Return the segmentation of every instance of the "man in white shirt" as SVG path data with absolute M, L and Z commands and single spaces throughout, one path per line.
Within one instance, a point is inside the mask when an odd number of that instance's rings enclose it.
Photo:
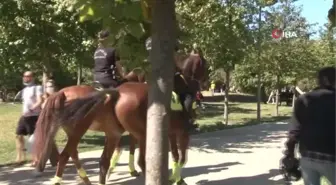
M 16 143 L 17 155 L 16 162 L 23 162 L 25 159 L 24 136 L 28 135 L 32 135 L 34 132 L 36 123 L 38 119 L 39 114 L 41 110 L 41 105 L 43 101 L 42 98 L 43 91 L 42 86 L 34 84 L 34 74 L 30 71 L 26 71 L 23 76 L 23 83 L 26 87 L 22 91 L 21 96 L 22 94 L 23 106 L 23 113 L 19 120 L 18 125 L 16 131 Z

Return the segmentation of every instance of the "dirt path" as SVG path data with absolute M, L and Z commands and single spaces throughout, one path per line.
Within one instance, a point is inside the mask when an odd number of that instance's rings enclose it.
M 198 135 L 194 136 L 192 140 L 188 158 L 188 162 L 185 168 L 182 172 L 186 182 L 190 185 L 196 184 L 199 185 L 264 185 L 283 184 L 282 178 L 278 171 L 279 160 L 282 156 L 283 145 L 288 128 L 288 124 L 283 122 L 265 124 L 252 126 L 233 129 Z M 14 184 L 13 185 L 23 184 L 27 185 L 32 184 L 36 185 L 45 184 L 50 184 L 49 179 L 54 176 L 55 168 L 48 167 L 43 177 L 34 179 L 31 175 L 31 169 L 28 167 L 14 169 L 6 168 L 0 169 L 0 185 Z M 121 157 L 121 162 L 107 184 L 138 185 L 144 184 L 144 178 L 140 177 L 137 179 L 131 178 L 127 172 L 128 168 L 126 163 L 128 158 L 126 150 Z M 101 154 L 101 151 L 93 151 L 80 154 L 81 160 L 93 184 L 98 184 L 98 158 Z M 64 174 L 63 184 L 78 184 L 76 171 L 70 163 Z

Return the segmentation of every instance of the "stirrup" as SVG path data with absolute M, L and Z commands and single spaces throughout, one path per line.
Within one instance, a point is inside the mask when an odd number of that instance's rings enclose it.
M 98 81 L 94 81 L 92 84 L 92 85 L 94 88 L 95 89 L 98 91 L 103 91 L 104 89 L 103 85 Z

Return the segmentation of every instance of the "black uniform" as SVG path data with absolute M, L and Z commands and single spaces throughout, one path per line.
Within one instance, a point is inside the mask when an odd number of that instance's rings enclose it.
M 194 89 L 193 81 L 191 81 L 187 79 L 183 79 L 183 78 L 179 72 L 176 72 L 174 78 L 174 92 L 176 92 L 178 94 L 180 101 L 181 102 L 184 114 L 185 122 L 186 129 L 190 131 L 192 129 L 195 127 L 194 122 L 192 115 L 192 105 L 195 98 L 195 93 L 192 92 L 196 92 Z M 186 82 L 183 80 L 188 80 L 189 83 L 187 85 Z
M 302 176 L 305 184 L 320 184 L 321 177 L 323 176 L 329 180 L 333 185 L 335 181 L 335 114 L 335 78 L 336 68 L 332 66 L 333 67 L 325 67 L 319 70 L 317 77 L 319 87 L 312 91 L 298 97 L 299 98 L 295 101 L 292 119 L 292 128 L 290 129 L 288 139 L 286 143 L 286 148 L 285 155 L 281 160 L 281 171 L 284 175 L 287 182 L 293 179 L 297 180 Z M 299 147 L 299 151 L 301 155 L 300 161 L 295 158 L 295 149 L 298 143 Z
M 299 142 L 299 149 L 302 156 L 322 160 L 326 160 L 335 162 L 335 92 L 335 88 L 317 88 L 312 91 L 301 96 L 296 100 L 294 108 L 292 123 L 292 127 L 289 132 L 289 137 L 286 143 L 287 150 L 285 154 L 294 156 L 295 145 Z
M 94 80 L 97 81 L 101 84 L 102 84 L 104 88 L 113 87 L 117 87 L 119 84 L 116 74 L 116 61 L 120 60 L 119 59 L 119 55 L 118 57 L 116 50 L 113 48 L 106 48 L 101 47 L 97 48 L 94 54 L 95 65 L 94 66 Z

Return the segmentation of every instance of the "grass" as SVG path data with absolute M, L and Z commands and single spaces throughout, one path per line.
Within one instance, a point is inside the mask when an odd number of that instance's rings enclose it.
M 256 103 L 242 103 L 234 102 L 229 104 L 229 124 L 224 126 L 223 122 L 224 118 L 223 111 L 224 113 L 224 107 L 223 102 L 219 102 L 215 103 L 205 103 L 205 110 L 201 112 L 199 118 L 197 122 L 200 126 L 201 132 L 205 132 L 219 130 L 227 128 L 231 128 L 235 127 L 258 124 L 256 117 L 257 111 Z M 275 106 L 270 104 L 261 104 L 261 122 L 271 122 L 288 119 L 290 116 L 293 108 L 286 106 L 279 106 L 279 115 L 274 117 Z
M 223 116 L 223 106 L 221 102 L 217 102 L 215 103 L 205 103 L 206 109 L 202 111 L 197 122 L 200 126 L 200 132 L 206 132 L 229 128 L 246 125 L 256 124 L 256 103 L 230 103 L 230 112 L 229 116 L 230 120 L 230 125 L 227 126 L 222 124 Z M 0 165 L 6 164 L 14 162 L 16 153 L 15 148 L 15 129 L 17 125 L 17 122 L 21 113 L 21 104 L 0 104 L 0 123 L 1 127 L 0 138 L 1 142 L 0 153 Z M 102 149 L 104 144 L 104 134 L 100 132 L 96 132 L 88 131 L 82 139 L 79 145 L 79 152 Z M 275 121 L 281 119 L 286 119 L 290 115 L 291 107 L 280 107 L 279 111 L 282 115 L 279 117 L 272 117 L 272 111 L 275 105 L 262 105 L 262 121 Z M 57 144 L 61 147 L 64 146 L 67 139 L 65 134 L 61 128 L 56 137 Z
M 15 160 L 16 151 L 15 146 L 15 131 L 17 124 L 19 118 L 21 113 L 21 104 L 0 104 L 0 127 L 1 125 L 0 138 L 1 143 L 0 146 L 0 165 L 13 163 Z M 79 148 L 80 152 L 102 149 L 104 141 L 104 134 L 100 132 L 96 132 L 88 131 L 83 138 L 80 143 Z M 65 134 L 61 128 L 58 133 L 56 138 L 57 144 L 61 147 L 65 145 L 67 138 Z

